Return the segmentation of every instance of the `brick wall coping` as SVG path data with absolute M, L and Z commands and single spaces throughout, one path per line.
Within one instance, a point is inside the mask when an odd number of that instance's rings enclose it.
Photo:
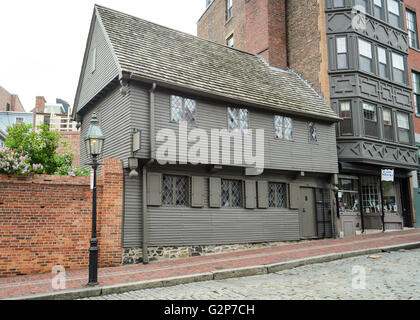
M 90 185 L 90 177 L 76 177 L 66 176 L 44 175 L 34 175 L 28 176 L 14 175 L 10 175 L 0 174 L 0 183 L 9 183 L 32 184 L 37 184 L 60 185 Z M 97 182 L 100 184 L 102 183 L 102 179 L 100 177 Z

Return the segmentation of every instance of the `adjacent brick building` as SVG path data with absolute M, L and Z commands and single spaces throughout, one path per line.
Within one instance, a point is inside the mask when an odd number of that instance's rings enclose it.
M 233 47 L 258 54 L 274 67 L 294 69 L 320 93 L 343 120 L 337 127 L 337 144 L 340 169 L 337 198 L 340 209 L 340 218 L 337 222 L 343 235 L 352 235 L 363 229 L 396 229 L 413 226 L 415 222 L 413 196 L 408 196 L 416 179 L 413 169 L 417 171 L 417 150 L 414 135 L 420 125 L 416 116 L 413 121 L 412 71 L 418 71 L 419 51 L 409 41 L 405 12 L 405 5 L 415 13 L 419 5 L 419 0 L 277 0 L 216 0 L 207 2 L 206 11 L 198 22 L 198 36 L 227 45 L 225 38 L 232 32 L 234 36 Z M 381 169 L 394 168 L 395 177 L 392 184 L 380 182 Z
M 406 0 L 405 2 L 406 24 L 409 35 L 409 45 L 408 66 L 410 74 L 410 84 L 413 89 L 414 126 L 415 132 L 415 139 L 417 147 L 420 147 L 420 45 L 418 31 L 420 27 L 420 1 L 416 0 Z M 417 176 L 414 176 L 413 187 L 413 194 L 416 212 L 420 213 L 420 192 L 419 185 L 420 171 L 416 171 L 418 172 Z M 420 214 L 417 214 L 416 226 L 420 228 Z
M 10 111 L 21 112 L 25 112 L 25 110 L 18 96 L 19 95 L 9 93 L 7 90 L 0 86 L 0 111 Z

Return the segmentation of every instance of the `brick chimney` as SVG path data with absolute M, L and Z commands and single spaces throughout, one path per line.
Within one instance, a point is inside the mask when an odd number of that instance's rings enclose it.
M 38 113 L 43 113 L 45 109 L 45 105 L 46 101 L 44 97 L 42 96 L 38 96 L 36 97 L 36 101 L 35 110 L 34 108 L 33 112 Z

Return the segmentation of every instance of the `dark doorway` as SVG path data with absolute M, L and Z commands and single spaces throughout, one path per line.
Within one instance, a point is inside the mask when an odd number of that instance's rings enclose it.
M 402 207 L 403 225 L 405 227 L 409 227 L 409 228 L 413 227 L 412 211 L 411 194 L 409 179 L 405 178 L 400 180 L 401 202 Z

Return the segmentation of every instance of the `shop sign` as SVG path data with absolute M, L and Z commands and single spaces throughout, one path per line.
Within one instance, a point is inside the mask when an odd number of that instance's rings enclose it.
M 387 181 L 394 182 L 394 169 L 382 169 L 382 178 L 381 176 L 382 181 Z

